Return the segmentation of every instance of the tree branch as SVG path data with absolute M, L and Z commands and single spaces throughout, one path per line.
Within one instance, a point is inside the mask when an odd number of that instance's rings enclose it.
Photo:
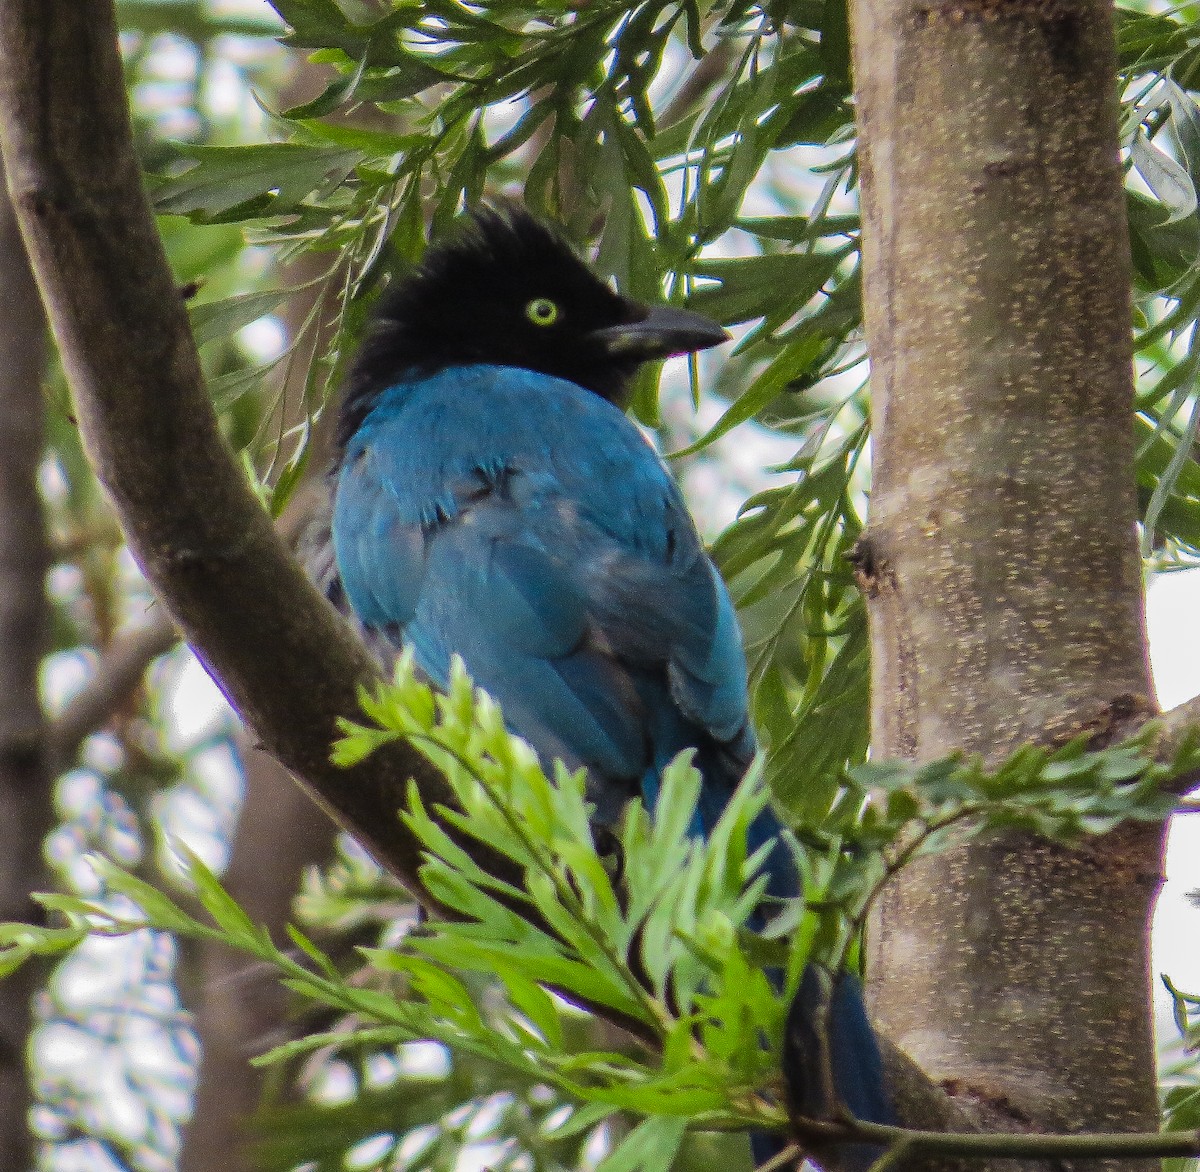
M 1119 151 L 1112 5 L 1098 0 L 1060 0 L 1050 5 L 959 0 L 850 0 L 861 187 L 864 321 L 871 360 L 873 484 L 859 576 L 870 614 L 872 753 L 926 762 L 962 750 L 995 762 L 1056 726 L 1104 736 L 1119 710 L 1144 720 L 1153 710 L 1144 636 L 1133 467 L 1129 248 Z M 881 1024 L 954 1099 L 1009 1115 L 1004 1130 L 1146 1132 L 1158 1123 L 1146 925 L 1161 868 L 1162 827 L 1128 824 L 1078 851 L 1013 830 L 987 835 L 912 864 L 887 887 L 867 928 L 868 1003 Z
M 121 633 L 102 652 L 93 677 L 85 688 L 74 697 L 46 731 L 46 751 L 51 776 L 69 767 L 84 740 L 105 725 L 109 718 L 131 698 L 153 660 L 169 651 L 179 639 L 178 630 L 161 611 L 148 622 Z
M 822 1136 L 827 1143 L 870 1142 L 889 1145 L 889 1156 L 893 1153 L 907 1157 L 923 1153 L 976 1158 L 994 1157 L 1023 1159 L 1110 1158 L 1186 1158 L 1200 1155 L 1200 1131 L 1067 1134 L 1009 1133 L 950 1133 L 914 1130 L 861 1122 L 846 1127 L 819 1123 L 803 1124 L 803 1130 L 809 1134 Z
M 1159 746 L 1160 756 L 1170 756 L 1187 736 L 1200 736 L 1200 694 L 1165 712 L 1160 719 L 1163 731 Z M 1200 784 L 1200 770 L 1183 773 L 1174 779 L 1171 788 L 1176 794 L 1185 794 Z
M 69 381 L 89 458 L 115 503 L 131 549 L 171 616 L 262 745 L 306 783 L 316 800 L 416 893 L 419 858 L 414 839 L 398 817 L 407 777 L 415 778 L 428 805 L 449 797 L 443 777 L 406 745 L 370 758 L 353 770 L 336 769 L 328 759 L 337 717 L 358 712 L 357 687 L 377 677 L 377 668 L 329 605 L 314 590 L 280 541 L 223 439 L 203 383 L 194 341 L 144 194 L 134 149 L 111 0 L 15 0 L 0 7 L 0 139 L 11 195 Z
M 33 908 L 29 898 L 45 881 L 42 845 L 53 819 L 49 776 L 44 751 L 44 722 L 37 677 L 48 637 L 48 607 L 44 583 L 49 560 L 48 542 L 37 484 L 37 472 L 44 436 L 43 380 L 46 360 L 45 326 L 25 252 L 10 207 L 0 191 L 0 302 L 6 309 L 0 329 L 0 917 L 25 918 Z M 30 1097 L 26 1057 L 31 1026 L 30 1001 L 43 976 L 41 966 L 33 966 L 0 989 L 0 1122 L 0 1168 L 27 1168 L 35 1159 L 27 1119 Z
M 731 40 L 722 40 L 711 49 L 687 75 L 658 118 L 659 125 L 665 129 L 684 117 L 717 85 L 723 80 L 734 57 Z

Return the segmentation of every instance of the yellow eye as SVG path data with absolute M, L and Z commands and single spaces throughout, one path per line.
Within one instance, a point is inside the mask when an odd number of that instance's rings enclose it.
M 555 302 L 547 298 L 535 298 L 527 304 L 525 310 L 527 318 L 534 324 L 538 326 L 553 326 L 559 318 L 559 307 Z

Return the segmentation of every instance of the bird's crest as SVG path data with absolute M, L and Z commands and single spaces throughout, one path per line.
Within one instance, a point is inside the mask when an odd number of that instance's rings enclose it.
M 613 400 L 619 400 L 639 360 L 615 358 L 591 339 L 595 331 L 644 318 L 647 308 L 615 292 L 594 273 L 560 234 L 516 206 L 477 209 L 455 234 L 430 246 L 420 266 L 392 286 L 382 297 L 369 334 L 352 369 L 340 413 L 337 435 L 340 452 L 369 412 L 379 393 L 401 380 L 457 365 L 488 364 L 523 367 L 566 379 Z

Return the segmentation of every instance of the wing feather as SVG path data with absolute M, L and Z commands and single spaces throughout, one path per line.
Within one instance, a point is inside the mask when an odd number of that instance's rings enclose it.
M 731 769 L 743 769 L 754 742 L 748 733 L 744 658 L 732 604 L 703 547 L 670 474 L 639 431 L 613 406 L 571 384 L 516 369 L 480 367 L 446 371 L 386 397 L 354 439 L 340 473 L 333 527 L 338 560 L 352 606 L 366 625 L 402 631 L 427 674 L 444 684 L 452 654 L 460 653 L 476 680 L 499 700 L 511 724 L 545 756 L 583 764 L 636 791 L 647 768 L 703 736 L 737 746 Z M 456 400 L 471 402 L 470 413 L 450 409 Z

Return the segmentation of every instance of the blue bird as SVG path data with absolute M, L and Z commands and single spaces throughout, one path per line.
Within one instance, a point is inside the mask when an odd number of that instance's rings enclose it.
M 646 361 L 708 348 L 727 339 L 726 331 L 699 315 L 671 307 L 647 307 L 616 292 L 594 275 L 559 236 L 521 210 L 477 211 L 457 237 L 429 248 L 422 265 L 387 294 L 351 372 L 337 422 L 332 533 L 337 575 L 348 607 L 377 643 L 412 646 L 418 665 L 435 684 L 447 685 L 452 657 L 459 654 L 476 682 L 498 700 L 510 726 L 546 760 L 585 767 L 597 825 L 612 828 L 631 797 L 656 804 L 662 770 L 682 750 L 692 748 L 704 782 L 693 832 L 703 836 L 715 824 L 756 751 L 748 714 L 745 659 L 734 608 L 664 463 L 622 410 L 633 374 Z M 887 1117 L 877 1048 L 854 985 L 832 1065 L 837 1096 L 870 1118 Z M 797 897 L 800 879 L 769 808 L 749 828 L 750 850 L 774 842 L 765 861 L 770 897 Z M 813 1060 L 796 1051 L 789 1075 L 806 1109 L 832 1109 L 815 1098 Z M 818 987 L 807 977 L 788 1037 L 809 1046 Z M 754 1146 L 760 1159 L 779 1149 L 763 1137 Z

